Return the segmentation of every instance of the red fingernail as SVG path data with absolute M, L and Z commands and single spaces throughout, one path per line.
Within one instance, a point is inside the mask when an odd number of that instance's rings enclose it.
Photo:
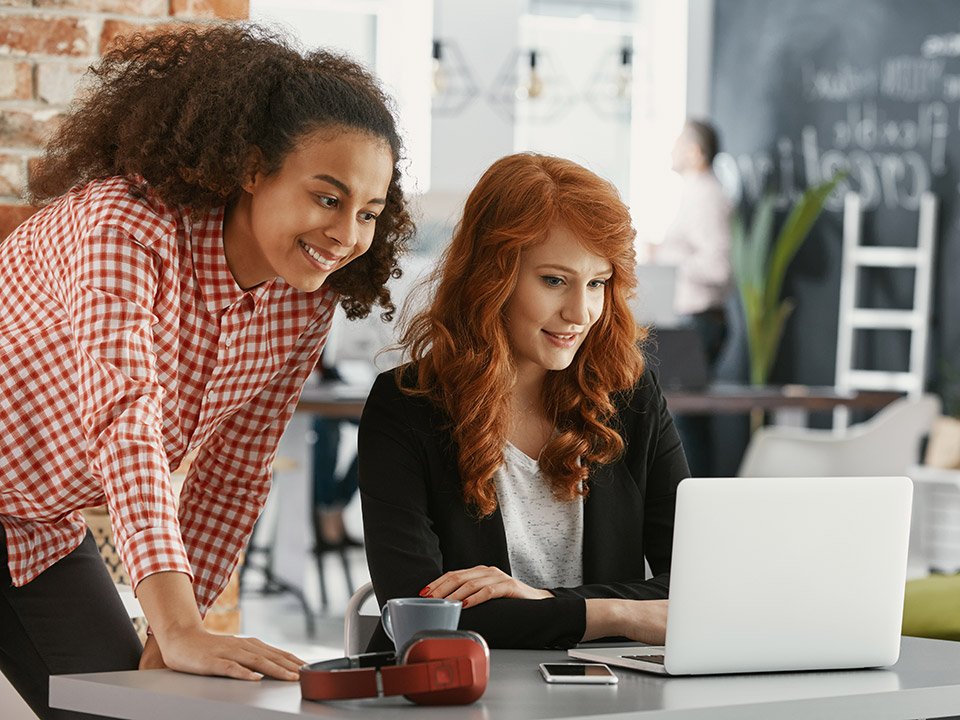
M 420 597 L 424 597 L 430 594 L 429 591 L 429 586 L 425 586 L 419 593 Z
M 468 607 L 469 603 L 469 601 L 467 600 L 463 600 L 461 604 L 461 607 L 464 608 Z

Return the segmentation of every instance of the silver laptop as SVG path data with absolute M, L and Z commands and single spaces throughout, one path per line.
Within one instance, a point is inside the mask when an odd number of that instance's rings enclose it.
M 680 675 L 862 668 L 893 665 L 899 654 L 913 485 L 907 477 L 693 478 L 682 481 L 678 489 L 666 646 L 582 647 L 569 650 L 570 657 L 663 674 Z

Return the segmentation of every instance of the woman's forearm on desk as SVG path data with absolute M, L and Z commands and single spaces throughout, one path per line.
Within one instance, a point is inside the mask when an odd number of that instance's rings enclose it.
M 160 572 L 144 578 L 137 587 L 137 596 L 156 640 L 164 664 L 171 669 L 201 675 L 219 675 L 238 679 L 255 680 L 265 675 L 284 680 L 297 680 L 299 667 L 303 662 L 291 654 L 270 646 L 256 639 L 216 635 L 204 629 L 189 576 L 176 572 Z
M 191 580 L 186 574 L 175 572 L 161 572 L 150 575 L 142 580 L 136 588 L 136 594 L 153 633 L 162 642 L 168 635 L 202 626 L 202 621 L 194 595 Z
M 586 628 L 582 640 L 587 641 L 607 637 L 625 637 L 631 640 L 661 646 L 665 641 L 668 600 L 659 600 L 586 599 Z

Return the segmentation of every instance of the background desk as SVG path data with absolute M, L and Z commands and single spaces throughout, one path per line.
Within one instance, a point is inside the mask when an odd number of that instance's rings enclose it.
M 51 679 L 51 706 L 133 720 L 165 720 L 169 718 L 203 718 L 207 720 L 276 720 L 305 717 L 368 718 L 375 720 L 410 720 L 421 717 L 472 720 L 538 720 L 548 718 L 617 718 L 641 720 L 811 720 L 863 718 L 873 720 L 927 718 L 960 715 L 960 643 L 904 637 L 900 662 L 892 668 L 879 670 L 669 678 L 618 669 L 620 684 L 615 686 L 546 685 L 537 672 L 538 662 L 566 660 L 566 653 L 554 651 L 493 651 L 490 686 L 479 702 L 468 707 L 416 707 L 399 697 L 326 703 L 301 702 L 298 684 L 269 681 L 254 683 L 158 671 L 59 676 Z
M 775 424 L 806 426 L 809 412 L 828 412 L 841 406 L 857 410 L 878 410 L 902 395 L 892 392 L 855 391 L 847 393 L 839 393 L 832 387 L 818 387 L 794 385 L 755 387 L 746 385 L 715 383 L 702 390 L 664 390 L 668 405 L 672 413 L 703 414 L 748 413 L 755 409 L 773 412 Z M 332 418 L 359 419 L 364 404 L 367 388 L 333 384 L 305 387 L 296 411 L 320 414 Z
M 360 418 L 369 388 L 365 386 L 356 386 L 337 383 L 326 383 L 319 385 L 309 385 L 304 388 L 295 411 L 320 415 L 332 419 L 341 419 L 356 420 Z
M 841 393 L 831 386 L 816 386 L 794 385 L 756 387 L 747 385 L 720 383 L 715 383 L 703 390 L 697 391 L 665 389 L 665 394 L 671 413 L 706 414 L 748 413 L 756 409 L 773 413 L 774 424 L 807 427 L 808 414 L 812 412 L 830 412 L 838 407 L 845 407 L 855 410 L 879 410 L 902 395 L 894 392 L 856 391 Z

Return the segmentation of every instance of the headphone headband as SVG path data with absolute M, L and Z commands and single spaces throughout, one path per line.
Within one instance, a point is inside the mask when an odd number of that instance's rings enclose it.
M 489 673 L 489 650 L 482 636 L 470 631 L 429 631 L 417 633 L 403 650 L 400 664 L 396 664 L 396 655 L 388 652 L 362 654 L 307 665 L 300 669 L 301 696 L 309 700 L 333 700 L 394 695 L 402 695 L 419 704 L 468 704 L 479 698 L 485 690 Z

